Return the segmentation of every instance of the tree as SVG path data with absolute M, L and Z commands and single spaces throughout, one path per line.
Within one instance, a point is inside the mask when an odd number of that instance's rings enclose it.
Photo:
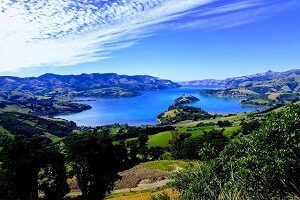
M 159 160 L 165 152 L 164 149 L 165 148 L 159 147 L 150 147 L 148 151 L 148 155 L 150 160 Z
M 189 134 L 179 133 L 174 131 L 170 134 L 172 134 L 172 137 L 170 141 L 169 140 L 169 145 L 170 153 L 171 153 L 173 158 L 176 159 L 181 159 L 186 157 L 185 146 L 187 139 L 191 137 L 191 134 Z
M 39 173 L 39 177 L 38 181 L 39 185 L 39 190 L 43 191 L 45 200 L 50 200 L 57 199 L 55 200 L 63 199 L 65 195 L 69 192 L 69 188 L 67 183 L 66 181 L 67 179 L 65 165 L 65 159 L 64 155 L 60 152 L 59 148 L 56 145 L 56 148 L 53 148 L 54 144 L 50 144 L 44 149 L 44 153 L 47 157 L 48 162 L 46 164 L 40 171 Z
M 115 181 L 119 178 L 117 173 L 121 163 L 120 163 L 122 159 L 119 158 L 117 148 L 113 144 L 110 138 L 108 133 L 104 132 L 98 133 L 91 133 L 87 132 L 85 133 L 73 134 L 69 136 L 64 139 L 66 153 L 67 155 L 67 160 L 72 169 L 72 174 L 77 178 L 79 186 L 81 190 L 83 199 L 86 200 L 103 199 L 107 193 L 109 193 L 113 189 Z
M 135 140 L 131 140 L 127 141 L 126 146 L 129 152 L 128 153 L 129 159 L 130 157 L 130 161 L 132 164 L 136 164 L 138 161 L 137 156 L 139 151 L 138 146 L 138 142 L 135 138 Z
M 245 121 L 245 120 L 241 122 L 242 133 L 245 135 L 247 135 L 253 132 L 258 130 L 259 129 L 261 124 L 260 123 L 257 119 L 253 119 L 255 120 Z
M 228 139 L 223 135 L 224 130 L 214 130 L 215 129 L 208 131 L 209 132 L 204 131 L 203 135 L 200 136 L 196 138 L 189 138 L 186 142 L 185 148 L 186 150 L 186 157 L 190 159 L 198 159 L 203 161 L 207 161 L 216 158 L 223 149 L 228 142 Z
M 222 128 L 224 127 L 227 127 L 232 125 L 232 123 L 227 120 L 223 121 L 219 121 L 218 120 L 217 125 Z
M 146 134 L 142 134 L 138 136 L 138 153 L 142 155 L 144 161 L 147 158 L 148 154 L 148 148 L 147 143 L 149 138 L 148 137 Z
M 224 129 L 219 131 L 217 130 L 212 130 L 208 132 L 204 132 L 203 136 L 200 139 L 199 144 L 200 146 L 198 150 L 198 154 L 200 159 L 204 161 L 210 160 L 216 158 L 219 154 L 224 148 L 228 142 L 228 140 L 224 135 Z
M 38 191 L 40 188 L 45 193 L 46 197 L 50 196 L 60 200 L 68 191 L 68 187 L 66 181 L 66 179 L 63 155 L 59 152 L 59 147 L 51 143 L 49 139 L 38 137 L 29 138 L 21 137 L 16 137 L 15 139 L 5 146 L 1 153 L 1 160 L 2 164 L 1 166 L 0 185 L 2 196 L 7 200 L 11 199 L 18 200 L 34 200 L 38 199 Z M 44 185 L 51 185 L 47 190 L 43 190 L 46 187 L 39 187 L 39 175 L 41 171 L 47 171 L 47 180 L 44 180 Z

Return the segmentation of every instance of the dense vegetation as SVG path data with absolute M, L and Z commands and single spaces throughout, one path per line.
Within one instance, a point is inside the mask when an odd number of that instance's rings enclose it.
M 189 106 L 185 106 L 179 105 L 181 106 L 175 106 L 173 105 L 168 108 L 168 111 L 161 113 L 158 117 L 158 119 L 161 125 L 173 124 L 181 121 L 190 120 L 196 121 L 199 120 L 207 119 L 211 117 L 211 115 L 207 112 L 200 108 Z
M 240 134 L 235 137 L 227 144 L 226 140 L 213 136 L 205 142 L 211 142 L 211 145 L 205 145 L 205 155 L 201 149 L 200 154 L 206 156 L 198 158 L 204 161 L 187 169 L 177 172 L 173 175 L 173 179 L 170 186 L 180 192 L 179 199 L 187 200 L 192 199 L 279 199 L 299 197 L 300 179 L 300 169 L 299 165 L 300 157 L 300 105 L 290 105 L 283 109 L 276 110 L 267 116 L 259 128 L 252 126 L 245 125 L 247 128 L 246 134 Z M 251 134 L 249 130 L 251 126 L 253 128 Z M 213 140 L 224 141 L 214 143 Z M 173 141 L 179 140 L 174 138 Z
M 86 200 L 90 200 L 102 198 L 113 189 L 114 183 L 118 177 L 117 173 L 127 158 L 127 149 L 121 145 L 113 144 L 108 134 L 104 132 L 100 133 L 91 133 L 83 133 L 68 135 L 63 141 L 63 146 L 53 143 L 48 139 L 36 136 L 32 137 L 24 137 L 18 136 L 3 147 L 0 156 L 0 199 L 7 200 L 36 200 L 40 194 L 46 199 L 52 200 L 54 199 L 58 200 L 63 198 L 69 191 L 67 183 L 67 176 L 76 176 L 80 188 L 82 192 L 82 199 Z M 65 172 L 68 167 L 68 174 Z

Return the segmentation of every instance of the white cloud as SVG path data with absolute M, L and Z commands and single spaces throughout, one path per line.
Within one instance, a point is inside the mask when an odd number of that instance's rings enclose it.
M 99 0 L 0 0 L 0 71 L 10 71 L 28 67 L 51 66 L 64 66 L 96 61 L 102 59 L 109 57 L 110 52 L 133 45 L 139 38 L 144 37 L 153 32 L 157 26 L 163 23 L 172 21 L 188 14 L 191 17 L 189 22 L 183 22 L 183 26 L 200 26 L 207 23 L 207 19 L 211 19 L 215 20 L 215 25 L 219 26 L 221 24 L 225 27 L 224 21 L 220 15 L 237 11 L 241 12 L 244 10 L 267 5 L 266 0 L 246 0 L 242 1 L 230 0 L 223 1 L 217 0 Z M 239 20 L 234 18 L 235 22 L 230 21 L 230 24 L 234 24 L 239 25 Z

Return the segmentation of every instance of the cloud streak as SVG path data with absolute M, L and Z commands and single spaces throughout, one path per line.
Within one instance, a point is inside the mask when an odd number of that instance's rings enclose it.
M 0 0 L 0 71 L 10 71 L 28 67 L 51 66 L 66 66 L 89 62 L 93 62 L 110 57 L 111 52 L 115 50 L 132 46 L 140 37 L 145 37 L 154 32 L 157 28 L 161 28 L 168 24 L 181 28 L 199 26 L 206 26 L 208 24 L 222 28 L 243 24 L 236 13 L 248 16 L 248 20 L 244 23 L 249 23 L 255 20 L 255 16 L 262 15 L 271 6 L 276 6 L 283 3 L 283 1 L 278 0 L 272 3 L 265 0 L 228 0 L 224 1 L 216 0 Z M 254 16 L 247 15 L 250 11 Z M 286 0 L 285 2 L 290 2 L 293 0 Z M 230 16 L 235 16 L 230 20 Z

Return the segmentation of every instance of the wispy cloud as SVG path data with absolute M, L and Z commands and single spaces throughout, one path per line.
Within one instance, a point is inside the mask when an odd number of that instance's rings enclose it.
M 284 2 L 292 2 L 292 0 L 275 0 L 271 2 L 266 0 L 156 0 L 0 0 L 0 71 L 9 71 L 27 67 L 49 66 L 64 66 L 96 61 L 110 57 L 110 53 L 115 50 L 133 45 L 137 40 L 154 32 L 156 28 L 163 26 L 171 22 L 178 27 L 204 26 L 208 24 L 223 28 L 239 25 L 246 22 L 237 16 L 247 15 L 247 23 L 256 20 L 256 16 L 262 15 L 269 6 L 280 6 Z M 248 16 L 249 11 L 257 14 Z

